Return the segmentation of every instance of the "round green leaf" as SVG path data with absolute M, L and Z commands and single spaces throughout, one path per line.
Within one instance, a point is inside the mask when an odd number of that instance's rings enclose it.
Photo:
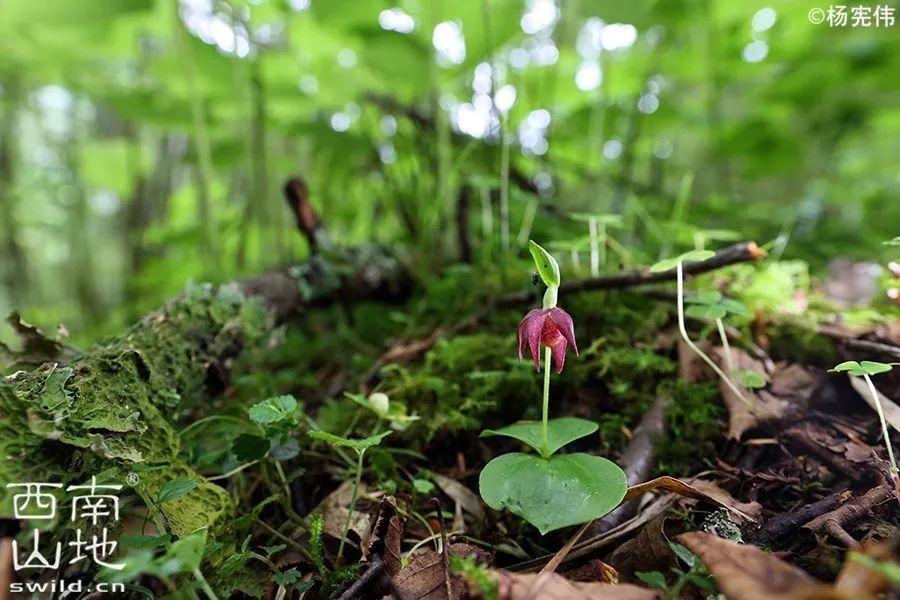
M 573 417 L 565 417 L 548 420 L 548 453 L 553 454 L 561 447 L 575 440 L 591 434 L 598 430 L 598 426 L 595 422 Z M 512 437 L 541 452 L 541 422 L 521 422 L 495 430 L 486 430 L 481 433 L 481 437 L 502 436 Z
M 554 455 L 547 460 L 531 454 L 511 453 L 495 458 L 482 470 L 479 483 L 481 496 L 490 507 L 496 510 L 508 509 L 537 528 L 542 535 L 560 528 L 584 523 L 603 516 L 615 508 L 622 501 L 627 489 L 626 475 L 618 466 L 606 459 L 582 453 Z
M 557 261 L 542 247 L 533 241 L 529 241 L 529 250 L 534 260 L 538 272 L 544 284 L 550 287 L 558 287 L 560 284 L 560 270 Z
M 731 372 L 732 377 L 742 386 L 749 389 L 756 389 L 765 387 L 766 383 L 766 380 L 763 374 L 754 371 L 740 370 L 736 370 Z

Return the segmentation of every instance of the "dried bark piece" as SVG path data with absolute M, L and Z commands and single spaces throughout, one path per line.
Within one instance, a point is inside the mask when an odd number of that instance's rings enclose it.
M 864 600 L 865 596 L 851 596 L 836 590 L 831 586 L 817 581 L 799 569 L 755 546 L 736 543 L 705 532 L 690 532 L 678 536 L 677 540 L 700 557 L 715 579 L 719 588 L 729 600 L 758 600 L 762 598 L 769 600 Z

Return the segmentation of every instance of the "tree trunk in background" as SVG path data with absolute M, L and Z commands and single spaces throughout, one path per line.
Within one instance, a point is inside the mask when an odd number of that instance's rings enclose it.
M 2 270 L 2 284 L 14 307 L 24 305 L 28 284 L 26 255 L 18 241 L 17 221 L 15 215 L 16 200 L 14 171 L 15 167 L 15 133 L 18 105 L 20 101 L 18 83 L 12 79 L 2 83 L 2 118 L 0 118 L 0 242 L 2 246 L 5 264 Z
M 65 268 L 72 281 L 79 310 L 72 313 L 82 315 L 82 323 L 97 323 L 105 305 L 97 288 L 97 270 L 91 246 L 95 226 L 84 185 L 81 180 L 79 162 L 79 146 L 82 132 L 78 114 L 79 100 L 75 99 L 72 103 L 72 109 L 70 115 L 70 134 L 68 140 L 64 141 L 60 150 L 60 156 L 69 174 L 72 191 L 70 210 L 71 218 L 66 226 L 70 256 Z
M 166 216 L 169 198 L 173 192 L 173 171 L 175 166 L 183 157 L 183 146 L 174 135 L 166 135 L 161 137 L 158 143 L 152 170 L 148 173 L 136 175 L 132 196 L 128 201 L 123 212 L 123 222 L 125 234 L 125 246 L 128 259 L 126 264 L 125 287 L 126 304 L 139 310 L 140 299 L 144 291 L 136 280 L 145 268 L 148 256 L 158 250 L 147 246 L 144 239 L 147 229 L 156 223 L 163 221 Z M 136 318 L 140 315 L 132 314 L 130 318 Z

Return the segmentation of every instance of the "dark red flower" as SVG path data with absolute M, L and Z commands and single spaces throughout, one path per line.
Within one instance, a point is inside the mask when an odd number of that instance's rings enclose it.
M 540 346 L 544 345 L 550 349 L 558 374 L 563 370 L 567 345 L 571 344 L 577 356 L 578 350 L 574 335 L 574 326 L 572 318 L 567 312 L 558 307 L 542 309 L 536 309 L 527 313 L 518 327 L 518 357 L 522 360 L 524 348 L 527 343 L 535 363 L 536 370 L 540 371 Z

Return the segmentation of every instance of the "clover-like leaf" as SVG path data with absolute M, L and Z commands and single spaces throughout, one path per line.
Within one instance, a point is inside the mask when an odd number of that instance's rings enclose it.
M 272 397 L 255 404 L 249 408 L 249 415 L 251 420 L 258 424 L 269 424 L 274 423 L 291 416 L 298 406 L 296 399 L 290 395 L 282 395 L 284 396 Z
M 678 263 L 695 262 L 703 261 L 715 256 L 715 252 L 707 250 L 694 250 L 682 254 L 678 256 L 660 261 L 650 267 L 650 273 L 656 273 L 668 271 L 677 267 Z
M 565 417 L 548 420 L 548 455 L 552 454 L 565 445 L 573 441 L 591 434 L 598 430 L 598 424 L 588 420 L 572 417 Z M 541 422 L 520 422 L 495 430 L 488 429 L 481 433 L 481 437 L 502 436 L 512 437 L 533 448 L 538 452 L 542 452 L 541 443 Z
M 889 372 L 896 365 L 900 363 L 883 363 L 872 361 L 845 361 L 835 366 L 830 372 L 844 372 L 854 376 L 862 376 L 867 375 L 871 376 L 882 373 Z
M 494 510 L 508 509 L 537 528 L 542 535 L 565 526 L 582 524 L 607 514 L 621 502 L 627 490 L 626 474 L 616 465 L 607 459 L 583 453 L 558 454 L 546 459 L 532 454 L 512 453 L 497 457 L 487 464 L 481 473 L 479 481 L 481 497 Z
M 533 241 L 529 241 L 529 250 L 532 256 L 539 275 L 546 286 L 551 287 L 558 287 L 560 284 L 560 269 L 558 264 L 554 257 L 542 247 Z
M 334 447 L 346 447 L 354 449 L 356 452 L 361 453 L 372 447 L 380 444 L 383 439 L 392 433 L 391 431 L 386 431 L 376 435 L 361 439 L 355 439 L 345 438 L 321 431 L 309 431 L 308 435 L 314 439 L 325 442 Z
M 764 375 L 755 371 L 739 370 L 735 370 L 730 373 L 735 381 L 744 387 L 750 389 L 756 389 L 765 387 L 767 382 Z

